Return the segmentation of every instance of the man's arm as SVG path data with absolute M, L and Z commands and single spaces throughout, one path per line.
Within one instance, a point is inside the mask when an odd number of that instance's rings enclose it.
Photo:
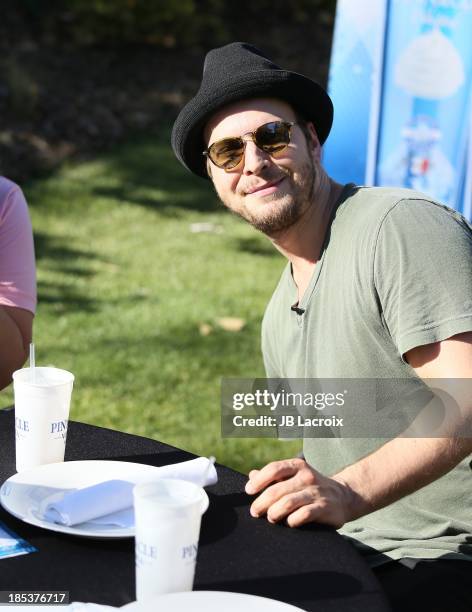
M 28 347 L 32 337 L 33 314 L 25 309 L 4 306 L 0 306 L 0 389 L 4 388 L 10 384 L 12 379 L 12 373 L 17 369 L 21 368 L 28 356 Z
M 451 437 L 447 438 L 396 438 L 366 457 L 347 467 L 332 477 L 326 477 L 312 468 L 303 460 L 295 459 L 270 463 L 262 469 L 250 472 L 246 492 L 252 495 L 263 491 L 250 507 L 254 517 L 266 514 L 269 522 L 276 522 L 286 518 L 289 525 L 295 527 L 311 521 L 332 525 L 337 528 L 350 521 L 388 505 L 434 481 L 448 472 L 472 451 L 472 438 Z M 421 378 L 472 378 L 472 332 L 466 332 L 440 342 L 412 349 L 405 354 L 407 360 Z M 468 406 L 469 411 L 465 418 L 470 419 L 472 407 Z M 460 433 L 463 423 L 459 423 L 456 428 Z

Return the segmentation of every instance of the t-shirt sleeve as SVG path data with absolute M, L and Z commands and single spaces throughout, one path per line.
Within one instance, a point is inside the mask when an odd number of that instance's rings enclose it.
M 22 308 L 35 314 L 37 298 L 34 247 L 32 229 L 26 201 L 20 188 L 12 183 L 9 183 L 10 188 L 0 190 L 0 305 Z
M 409 199 L 398 202 L 385 216 L 380 226 L 375 247 L 373 263 L 373 278 L 383 322 L 387 329 L 401 356 L 414 347 L 444 340 L 456 334 L 472 330 L 472 226 L 457 212 L 435 203 L 419 199 Z

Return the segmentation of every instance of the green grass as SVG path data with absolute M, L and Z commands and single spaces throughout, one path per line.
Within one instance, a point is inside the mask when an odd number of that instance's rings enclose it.
M 38 364 L 51 364 L 71 370 L 76 375 L 71 414 L 72 419 L 158 439 L 199 454 L 214 454 L 218 461 L 243 471 L 298 452 L 299 442 L 283 443 L 265 439 L 222 439 L 220 433 L 220 378 L 264 376 L 260 350 L 260 325 L 264 309 L 285 262 L 264 237 L 222 208 L 209 184 L 183 170 L 171 154 L 168 134 L 129 142 L 109 154 L 65 166 L 52 176 L 23 186 L 30 208 L 35 235 L 38 276 L 38 306 L 34 333 Z M 246 324 L 241 332 L 227 332 L 215 326 L 215 319 L 226 316 L 245 318 Z M 190 233 L 190 223 L 210 222 L 222 227 L 222 233 Z M 204 337 L 198 329 L 203 322 L 213 327 L 213 332 Z M 2 405 L 12 403 L 11 389 L 3 392 Z

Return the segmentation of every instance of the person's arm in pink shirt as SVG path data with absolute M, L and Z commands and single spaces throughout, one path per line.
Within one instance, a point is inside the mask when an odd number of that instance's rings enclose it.
M 18 186 L 4 178 L 0 178 L 0 390 L 9 385 L 12 379 L 12 373 L 23 366 L 27 358 L 29 342 L 31 342 L 33 321 L 36 305 L 36 283 L 34 251 L 32 230 L 26 202 L 22 193 Z
M 33 314 L 26 310 L 4 306 L 0 306 L 0 389 L 6 388 L 12 381 L 12 375 L 14 371 L 22 367 L 26 360 L 28 355 L 28 347 L 32 337 Z

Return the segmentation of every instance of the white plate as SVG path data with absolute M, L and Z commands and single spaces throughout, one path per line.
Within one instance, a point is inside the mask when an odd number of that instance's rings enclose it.
M 147 602 L 133 602 L 120 608 L 120 611 L 133 612 L 156 612 L 156 610 L 172 610 L 172 612 L 224 612 L 262 612 L 302 612 L 302 609 L 280 601 L 247 594 L 217 591 L 193 591 L 191 592 L 175 593 L 158 596 Z
M 54 494 L 66 492 L 100 483 L 107 480 L 118 479 L 138 484 L 149 481 L 157 473 L 159 468 L 147 465 L 120 461 L 88 460 L 90 461 L 72 461 L 42 465 L 16 474 L 5 481 L 0 490 L 0 503 L 7 512 L 27 523 L 53 531 L 85 537 L 98 538 L 121 538 L 134 537 L 134 526 L 126 528 L 110 525 L 97 525 L 89 522 L 70 527 L 41 520 L 37 515 L 41 503 L 47 498 Z M 206 510 L 209 503 L 208 497 L 204 491 L 206 499 Z

